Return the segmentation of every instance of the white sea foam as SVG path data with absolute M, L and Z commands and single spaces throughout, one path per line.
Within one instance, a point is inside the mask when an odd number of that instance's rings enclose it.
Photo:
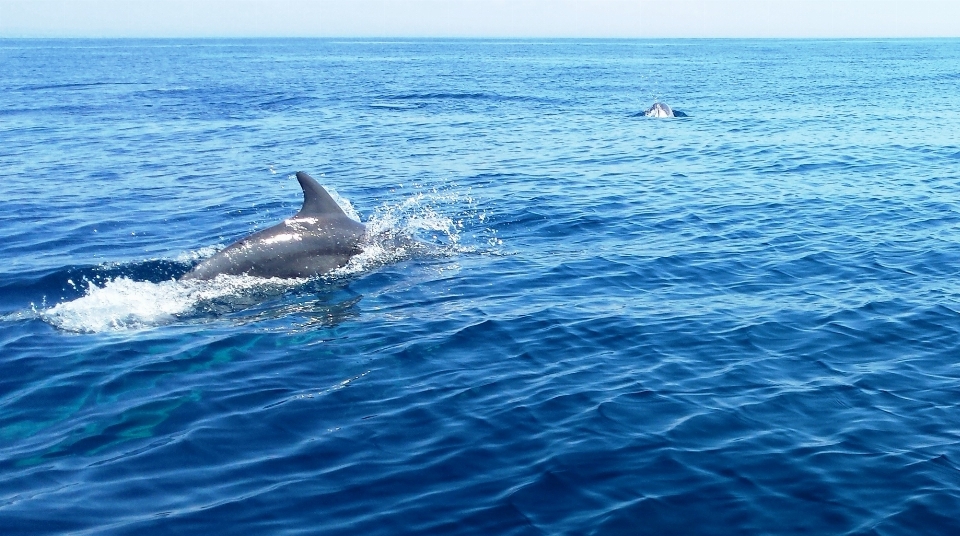
M 146 328 L 170 323 L 185 315 L 195 313 L 199 305 L 217 299 L 240 297 L 253 291 L 261 291 L 288 287 L 302 284 L 304 280 L 267 279 L 245 276 L 221 276 L 209 281 L 178 281 L 172 280 L 157 282 L 135 281 L 125 277 L 118 277 L 107 281 L 101 286 L 88 281 L 84 295 L 79 298 L 61 303 L 47 309 L 39 310 L 36 316 L 56 327 L 67 331 L 82 332 L 97 332 Z

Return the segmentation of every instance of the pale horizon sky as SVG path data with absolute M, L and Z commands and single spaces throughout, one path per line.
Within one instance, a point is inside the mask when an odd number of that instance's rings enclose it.
M 572 38 L 749 37 L 819 38 L 960 37 L 960 0 L 478 0 L 0 0 L 0 38 L 30 37 L 411 37 Z

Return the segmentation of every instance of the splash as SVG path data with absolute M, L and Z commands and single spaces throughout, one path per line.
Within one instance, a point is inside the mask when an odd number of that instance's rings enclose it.
M 371 270 L 377 267 L 417 257 L 446 257 L 475 250 L 473 246 L 464 246 L 463 241 L 466 220 L 475 219 L 480 223 L 484 222 L 485 214 L 476 212 L 474 199 L 469 195 L 450 190 L 434 189 L 426 192 L 418 191 L 399 202 L 381 205 L 366 223 L 367 232 L 361 246 L 362 251 L 351 258 L 346 265 L 330 273 L 327 277 L 344 277 Z
M 74 300 L 60 303 L 50 308 L 37 311 L 37 317 L 61 330 L 86 333 L 147 328 L 171 323 L 183 317 L 205 312 L 224 300 L 230 301 L 245 298 L 249 299 L 251 294 L 274 294 L 303 283 L 303 279 L 266 279 L 247 276 L 222 276 L 206 281 L 181 281 L 171 280 L 158 282 L 136 281 L 122 276 L 107 281 L 101 286 L 89 281 L 84 295 Z
M 217 244 L 219 245 L 206 246 L 193 251 L 183 252 L 175 258 L 175 262 L 186 263 L 194 263 L 211 256 L 223 249 L 226 246 L 222 244 Z

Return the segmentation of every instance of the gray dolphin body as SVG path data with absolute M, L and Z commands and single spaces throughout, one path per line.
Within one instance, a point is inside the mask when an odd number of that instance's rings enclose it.
M 211 279 L 221 274 L 263 277 L 293 278 L 310 277 L 326 273 L 345 265 L 351 257 L 361 251 L 360 243 L 366 232 L 364 225 L 349 218 L 320 184 L 306 173 L 297 172 L 296 176 L 303 190 L 304 202 L 300 211 L 292 218 L 239 240 L 196 266 L 189 272 L 181 276 L 181 280 L 202 280 Z
M 659 118 L 674 117 L 686 117 L 686 114 L 677 110 L 673 110 L 669 105 L 659 102 L 655 102 L 650 108 L 636 115 L 641 115 L 647 117 L 655 117 Z

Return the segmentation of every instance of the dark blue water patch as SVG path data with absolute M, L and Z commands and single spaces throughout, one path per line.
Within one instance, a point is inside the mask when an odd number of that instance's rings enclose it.
M 428 92 L 424 93 L 416 93 L 385 95 L 377 97 L 386 100 L 478 100 L 501 101 L 541 102 L 550 101 L 537 96 L 513 95 L 502 95 L 494 93 L 479 92 L 475 93 L 445 93 L 441 92 L 435 93 Z
M 413 110 L 421 108 L 423 106 L 418 103 L 404 103 L 382 102 L 374 102 L 369 104 L 370 108 L 401 111 L 408 110 Z
M 0 115 L 19 116 L 32 116 L 39 113 L 47 113 L 55 115 L 74 116 L 94 116 L 101 113 L 106 109 L 102 106 L 94 105 L 52 105 L 42 108 L 8 108 L 0 110 Z
M 245 116 L 256 116 L 260 113 L 299 108 L 309 104 L 314 99 L 306 96 L 282 96 L 265 99 L 258 90 L 228 86 L 186 86 L 179 86 L 147 89 L 135 92 L 123 98 L 124 103 L 134 109 L 156 108 L 159 113 L 165 112 L 175 118 L 186 116 L 202 119 L 235 119 Z
M 260 109 L 268 111 L 284 111 L 305 106 L 315 102 L 318 100 L 312 97 L 293 96 L 291 97 L 282 97 L 264 102 L 258 105 Z
M 89 82 L 87 83 L 71 83 L 55 84 L 33 85 L 23 86 L 15 89 L 22 91 L 40 91 L 51 90 L 96 89 L 105 86 L 139 85 L 137 82 Z
M 409 94 L 387 95 L 379 97 L 384 99 L 407 100 L 473 100 L 477 99 L 482 100 L 503 100 L 506 98 L 499 95 L 487 93 L 413 93 Z
M 514 95 L 484 92 L 470 92 L 466 93 L 450 92 L 425 92 L 415 93 L 382 94 L 374 97 L 375 101 L 381 101 L 371 106 L 384 109 L 405 109 L 430 108 L 440 106 L 448 106 L 456 108 L 472 109 L 476 106 L 483 106 L 479 110 L 484 110 L 489 106 L 503 106 L 512 108 L 512 105 L 532 105 L 542 108 L 561 109 L 571 104 L 562 99 L 533 95 Z

